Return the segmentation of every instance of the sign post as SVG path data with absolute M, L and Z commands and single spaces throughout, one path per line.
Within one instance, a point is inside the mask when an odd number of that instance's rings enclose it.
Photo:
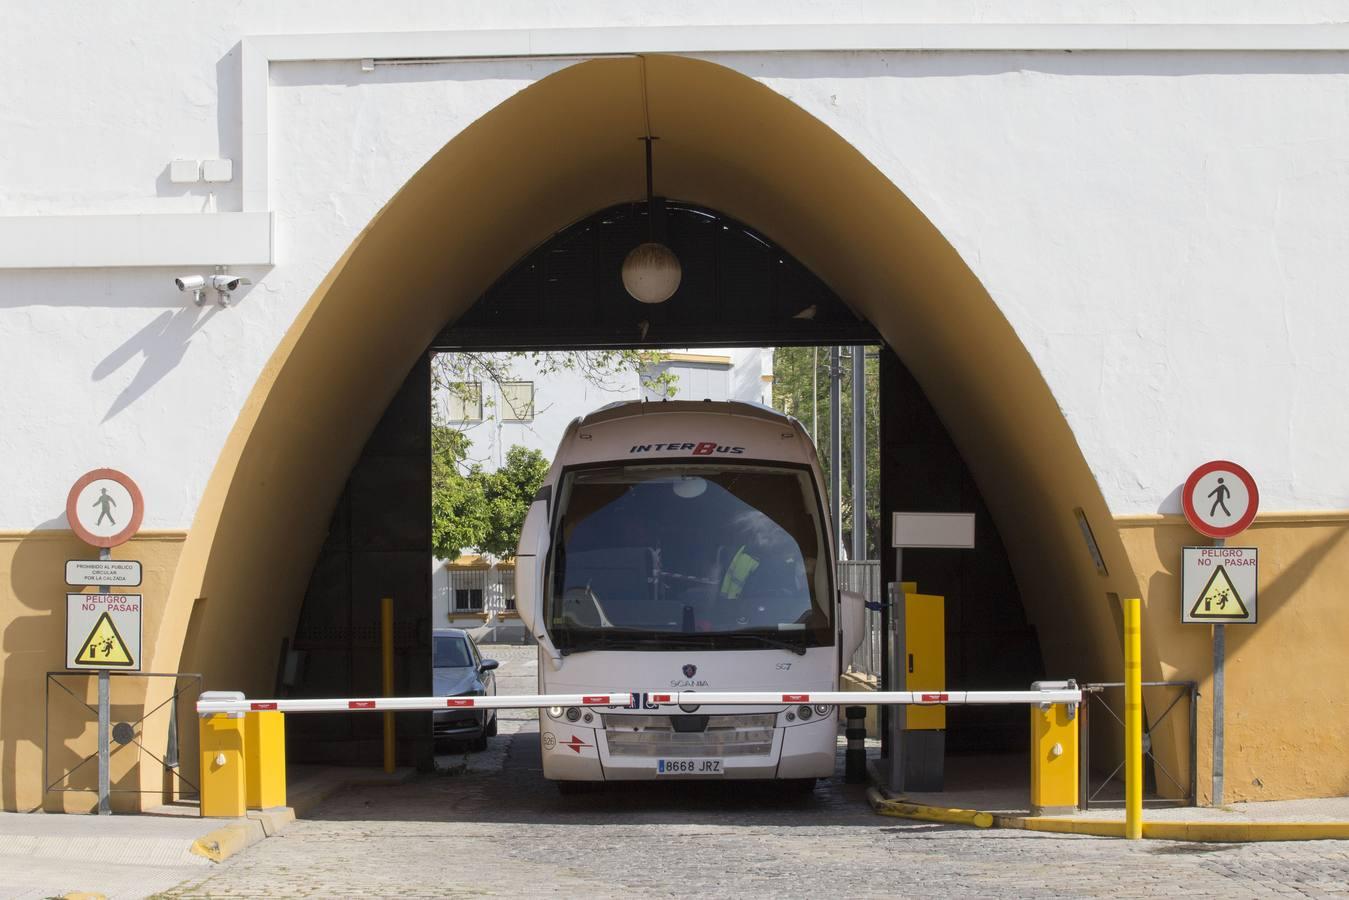
M 104 468 L 90 471 L 77 480 L 68 494 L 66 508 L 68 522 L 78 537 L 99 549 L 99 562 L 112 569 L 92 582 L 99 585 L 99 594 L 108 596 L 109 585 L 117 583 L 112 572 L 118 565 L 111 562 L 111 548 L 127 541 L 137 532 L 143 519 L 144 505 L 140 490 L 130 477 L 116 470 Z M 106 609 L 78 648 L 71 647 L 72 598 L 91 597 L 95 595 L 67 594 L 67 667 L 72 668 L 98 668 L 98 814 L 110 815 L 109 729 L 110 721 L 110 665 L 140 670 L 140 619 L 141 599 L 139 595 L 118 595 L 127 601 L 134 596 L 135 647 L 133 656 Z M 67 579 L 81 571 L 77 564 L 72 573 L 72 562 L 67 562 Z M 79 605 L 99 606 L 110 602 L 100 597 L 99 603 L 81 600 Z M 139 563 L 136 563 L 136 584 L 140 581 Z
M 973 513 L 913 513 L 893 512 L 890 544 L 895 551 L 895 579 L 888 593 L 890 599 L 889 632 L 887 646 L 888 671 L 895 683 L 888 688 L 895 691 L 902 682 L 899 673 L 906 671 L 903 662 L 906 631 L 902 565 L 904 549 L 973 549 L 975 533 L 975 517 Z M 901 791 L 905 789 L 903 708 L 888 715 L 888 784 L 892 790 Z
M 1214 539 L 1213 548 L 1225 559 L 1242 559 L 1242 565 L 1232 568 L 1242 573 L 1237 579 L 1247 586 L 1248 606 L 1226 563 L 1218 563 L 1199 594 L 1192 599 L 1190 589 L 1183 580 L 1182 621 L 1213 624 L 1213 688 L 1212 805 L 1222 806 L 1224 789 L 1225 624 L 1254 624 L 1256 620 L 1256 587 L 1258 582 L 1255 550 L 1237 550 L 1242 556 L 1230 557 L 1222 552 L 1227 539 L 1245 530 L 1255 518 L 1259 502 L 1258 487 L 1249 472 L 1237 464 L 1222 459 L 1202 464 L 1189 475 L 1182 490 L 1182 505 L 1186 519 L 1197 532 Z M 1196 561 L 1207 559 L 1210 568 L 1218 557 L 1204 557 L 1196 553 L 1193 557 Z M 1201 551 L 1209 548 L 1185 548 L 1186 559 L 1191 558 L 1190 550 Z M 1248 568 L 1243 554 L 1250 554 Z

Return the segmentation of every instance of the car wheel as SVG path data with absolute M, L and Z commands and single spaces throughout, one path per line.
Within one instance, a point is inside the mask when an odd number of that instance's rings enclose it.
M 487 737 L 496 737 L 498 734 L 498 720 L 497 715 L 493 714 L 485 732 Z

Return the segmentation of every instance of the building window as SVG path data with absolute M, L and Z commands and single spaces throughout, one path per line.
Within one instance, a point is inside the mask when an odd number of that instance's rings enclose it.
M 449 394 L 449 421 L 476 422 L 483 420 L 482 385 L 478 382 L 461 382 L 450 385 Z
M 527 422 L 534 419 L 534 386 L 532 382 L 503 382 L 500 387 L 503 402 L 502 417 L 503 421 Z
M 455 612 L 480 612 L 483 608 L 483 590 L 479 588 L 459 588 L 454 591 L 455 605 Z

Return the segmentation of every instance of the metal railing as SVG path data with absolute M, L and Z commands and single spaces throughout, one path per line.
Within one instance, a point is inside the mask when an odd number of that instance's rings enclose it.
M 838 563 L 838 586 L 840 590 L 862 593 L 868 603 L 881 603 L 884 593 L 881 581 L 880 562 L 876 560 L 842 561 Z M 866 609 L 864 621 L 863 640 L 852 656 L 850 667 L 853 671 L 879 678 L 883 651 L 883 637 L 879 610 Z
M 147 710 L 150 686 L 146 683 L 127 700 L 112 699 L 112 707 L 120 713 L 128 714 L 126 719 L 112 722 L 108 754 L 115 758 L 125 751 L 138 755 L 137 764 L 145 755 L 158 764 L 169 777 L 169 784 L 164 788 L 149 790 L 134 788 L 110 787 L 109 793 L 159 794 L 169 793 L 180 799 L 198 796 L 199 788 L 182 776 L 179 763 L 179 706 L 201 695 L 202 675 L 194 673 L 112 672 L 108 674 L 117 684 L 126 684 L 128 679 L 173 678 L 173 687 L 168 697 Z M 52 671 L 47 673 L 44 703 L 43 764 L 44 793 L 98 793 L 97 786 L 84 787 L 72 784 L 71 777 L 99 758 L 99 747 L 54 778 L 49 769 L 57 748 L 70 753 L 70 746 L 86 728 L 78 718 L 78 727 L 60 737 L 56 748 L 52 747 L 52 699 L 67 696 L 66 706 L 77 705 L 80 718 L 87 715 L 97 722 L 99 710 L 74 691 L 69 681 L 79 679 L 86 682 L 97 679 L 98 671 Z M 157 714 L 165 717 L 166 746 L 162 757 L 145 745 L 145 730 L 148 720 Z M 53 685 L 60 691 L 52 692 Z
M 1197 794 L 1197 683 L 1193 681 L 1142 682 L 1143 691 L 1156 688 L 1174 689 L 1174 694 L 1158 716 L 1148 716 L 1143 738 L 1144 761 L 1151 762 L 1154 795 L 1163 785 L 1162 778 L 1177 792 L 1186 792 L 1182 798 L 1144 797 L 1144 804 L 1166 806 L 1195 805 Z M 1093 790 L 1091 778 L 1090 718 L 1094 709 L 1107 714 L 1123 730 L 1123 683 L 1094 683 L 1082 685 L 1084 700 L 1080 708 L 1080 771 L 1079 808 L 1086 810 L 1094 806 L 1123 806 L 1124 798 L 1101 797 L 1124 767 L 1123 759 Z M 1174 712 L 1182 700 L 1187 700 L 1188 724 L 1188 784 L 1182 784 L 1154 754 L 1153 736 L 1169 719 L 1175 724 Z M 1118 691 L 1118 705 L 1112 705 L 1106 691 Z

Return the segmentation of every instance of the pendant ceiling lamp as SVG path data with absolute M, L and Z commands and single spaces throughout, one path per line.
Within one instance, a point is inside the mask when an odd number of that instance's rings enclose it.
M 651 133 L 646 86 L 645 58 L 641 59 L 643 107 L 646 129 L 643 140 L 645 151 L 646 195 L 648 210 L 648 240 L 635 247 L 625 258 L 621 271 L 623 284 L 628 293 L 637 301 L 648 304 L 659 304 L 669 299 L 678 288 L 682 278 L 682 267 L 677 257 L 670 248 L 654 239 L 654 227 L 658 211 L 654 197 L 652 147 L 655 138 Z

